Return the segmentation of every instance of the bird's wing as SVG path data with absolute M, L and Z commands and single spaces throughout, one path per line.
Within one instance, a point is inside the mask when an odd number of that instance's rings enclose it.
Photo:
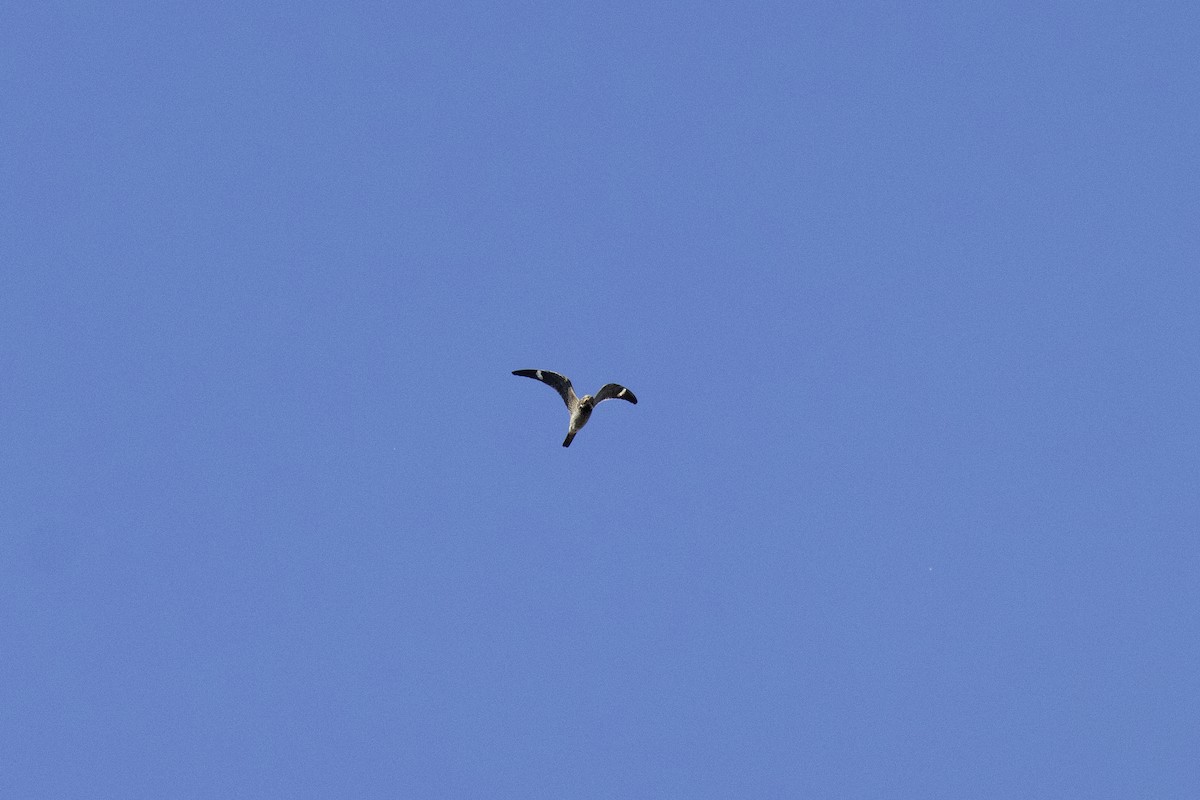
M 610 383 L 602 387 L 595 396 L 596 403 L 609 399 L 620 399 L 625 400 L 633 404 L 637 404 L 637 399 L 633 392 L 618 384 Z
M 532 378 L 540 381 L 554 388 L 561 396 L 568 409 L 573 412 L 578 402 L 570 380 L 561 374 L 545 370 L 538 370 L 526 369 L 513 371 L 513 375 Z

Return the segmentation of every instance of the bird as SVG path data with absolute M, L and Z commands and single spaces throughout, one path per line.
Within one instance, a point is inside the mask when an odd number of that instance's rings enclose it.
M 576 396 L 570 380 L 563 375 L 546 370 L 523 369 L 513 371 L 513 375 L 531 378 L 545 383 L 555 389 L 562 398 L 570 413 L 569 429 L 562 446 L 569 447 L 576 434 L 588 421 L 595 406 L 602 401 L 610 399 L 621 399 L 636 405 L 637 399 L 633 392 L 621 385 L 613 383 L 606 384 L 594 395 L 586 395 L 580 399 Z

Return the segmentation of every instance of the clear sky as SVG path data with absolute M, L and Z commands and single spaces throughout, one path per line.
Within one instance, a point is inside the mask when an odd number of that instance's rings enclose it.
M 0 796 L 15 798 L 1200 798 L 1200 7 L 1193 3 L 733 3 L 433 2 L 9 3 L 0 23 Z M 567 413 L 552 389 L 509 373 L 522 367 L 559 370 L 585 392 L 619 381 L 641 402 L 603 404 L 567 450 Z

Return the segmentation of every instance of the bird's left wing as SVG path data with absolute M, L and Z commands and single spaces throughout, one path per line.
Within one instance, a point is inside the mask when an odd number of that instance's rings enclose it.
M 527 369 L 513 371 L 513 375 L 532 378 L 553 387 L 560 395 L 569 410 L 574 411 L 578 402 L 570 380 L 561 374 L 545 370 L 538 370 Z

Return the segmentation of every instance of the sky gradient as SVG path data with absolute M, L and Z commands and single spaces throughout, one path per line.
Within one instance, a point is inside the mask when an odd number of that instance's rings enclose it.
M 1196 798 L 1200 791 L 1200 172 L 1199 7 L 1188 3 L 764 3 L 691 6 L 656 3 L 96 3 L 48 2 L 8 8 L 0 28 L 0 580 L 0 795 L 13 798 L 460 797 Z M 562 371 L 582 393 L 616 381 L 638 394 L 638 406 L 606 402 L 565 450 L 566 412 L 553 390 L 510 373 L 528 368 Z

